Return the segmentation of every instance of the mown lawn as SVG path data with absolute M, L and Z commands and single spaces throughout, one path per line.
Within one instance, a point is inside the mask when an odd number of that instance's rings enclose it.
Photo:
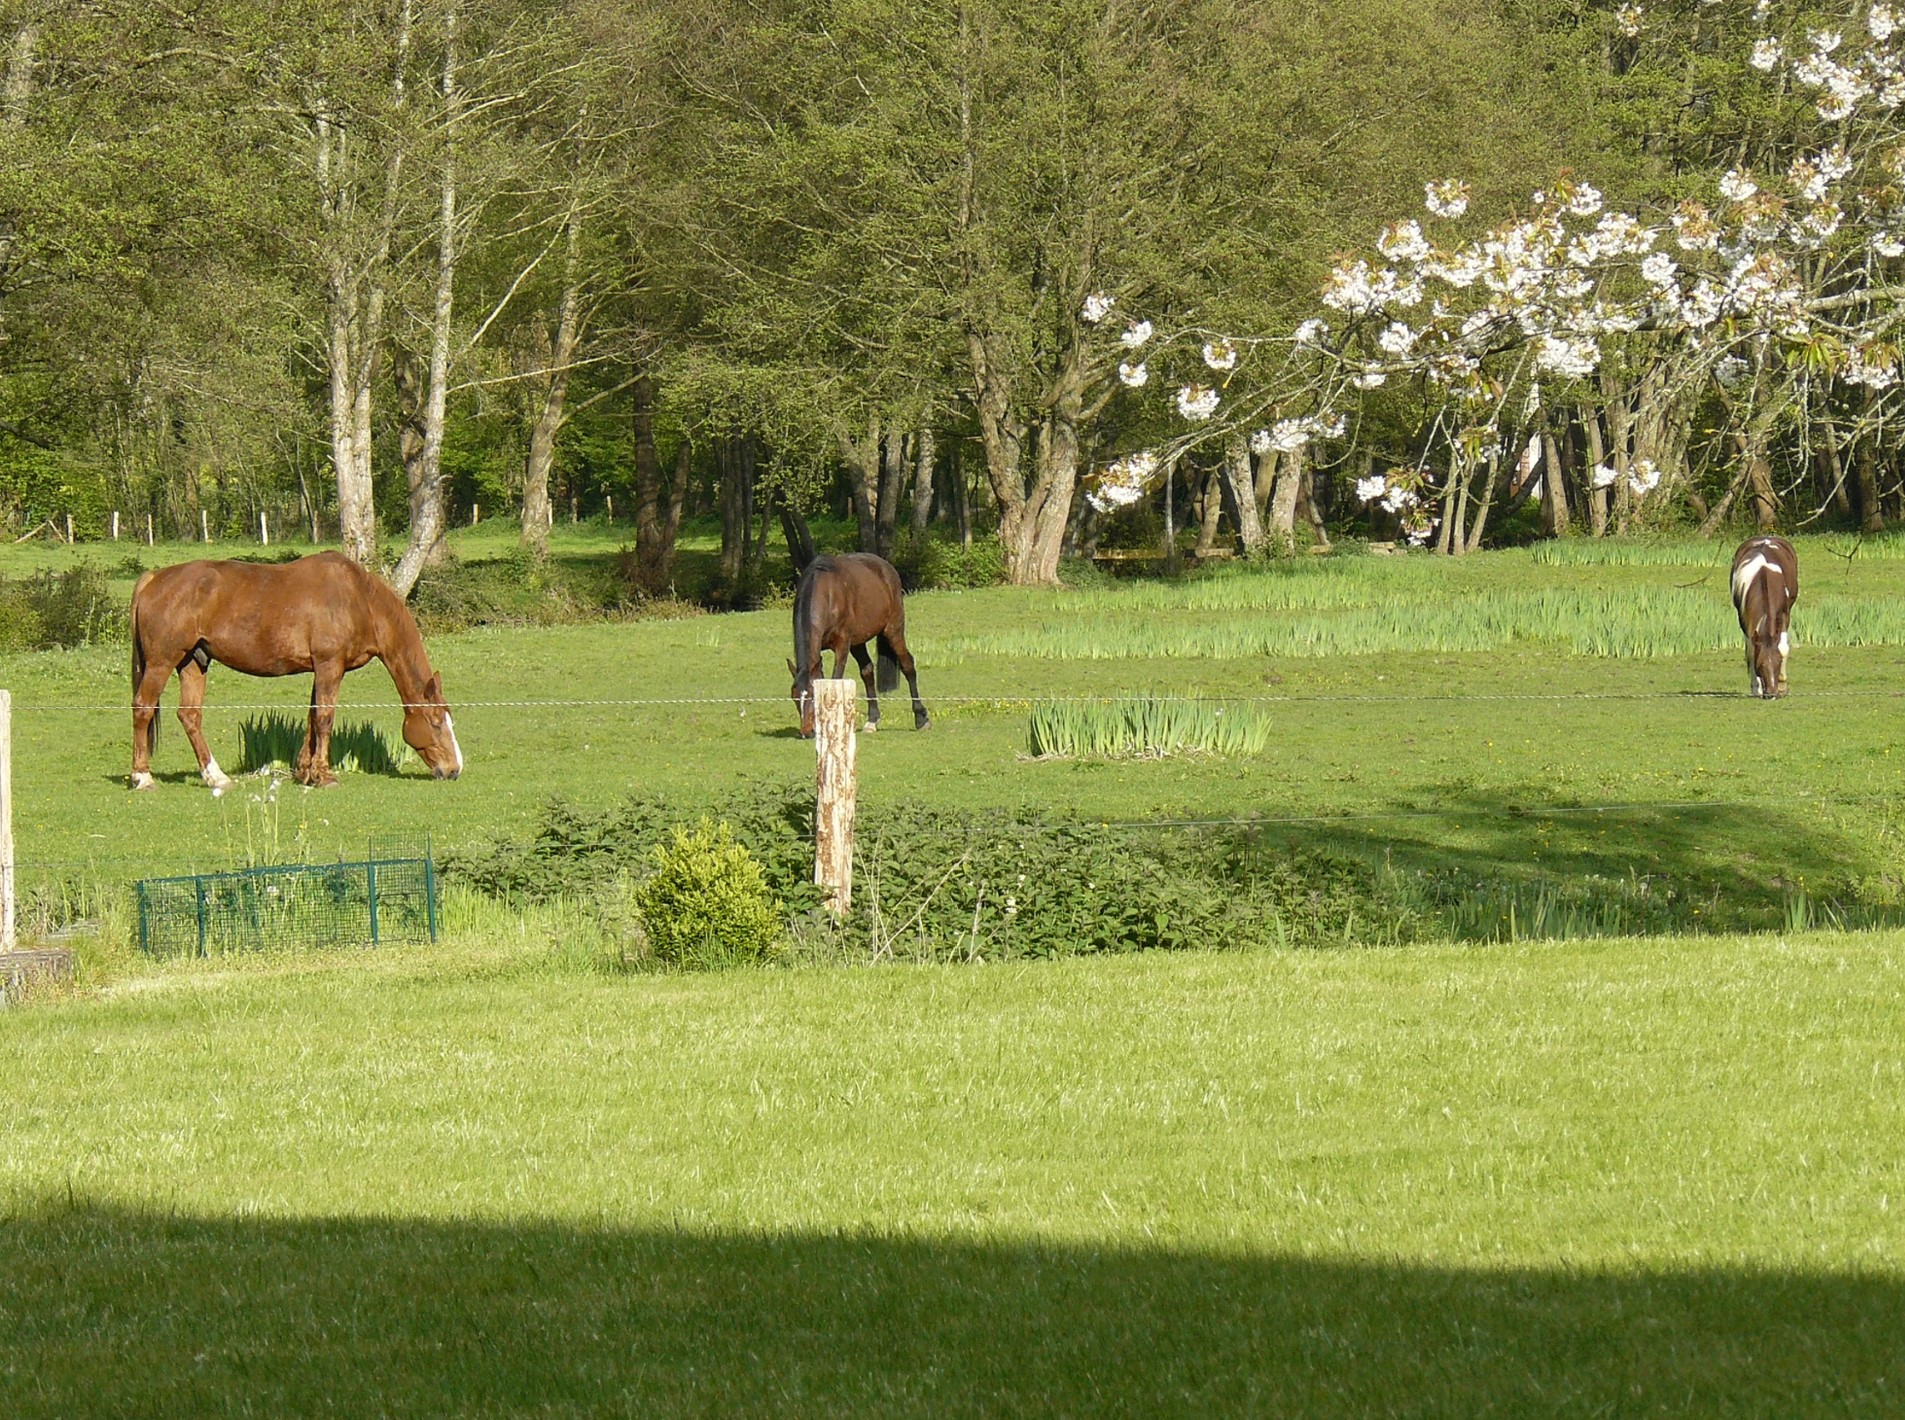
M 600 979 L 392 955 L 182 980 L 10 1013 L 0 1037 L 0 1412 L 15 1417 L 132 1414 L 899 1414 L 1896 1415 L 1905 1306 L 1904 937 L 1868 934 L 1398 951 L 1179 955 L 1008 967 L 851 969 Z

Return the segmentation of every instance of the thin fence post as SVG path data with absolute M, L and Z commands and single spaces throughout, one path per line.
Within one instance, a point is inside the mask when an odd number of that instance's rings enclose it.
M 147 518 L 146 540 L 148 547 L 155 546 L 154 519 L 152 513 L 148 512 Z
M 370 939 L 373 946 L 379 943 L 379 925 L 376 874 L 376 864 L 373 860 L 366 862 L 366 872 Z
M 201 525 L 202 541 L 206 543 L 210 542 L 208 511 L 201 507 Z
M 71 512 L 66 512 L 65 517 L 66 541 L 69 546 L 74 544 L 75 540 L 73 518 Z
M 118 510 L 114 510 L 112 514 L 111 527 L 111 537 L 114 542 L 119 541 L 120 519 L 120 515 Z
M 12 951 L 16 944 L 15 868 L 12 809 L 11 740 L 11 691 L 0 690 L 0 951 Z
M 815 883 L 829 890 L 826 906 L 839 917 L 847 913 L 851 902 L 853 829 L 857 795 L 856 752 L 857 682 L 847 679 L 814 679 L 811 689 L 815 699 L 815 738 L 818 761 L 817 774 Z
M 262 508 L 259 513 L 260 540 L 262 546 L 268 546 L 270 542 L 266 512 Z

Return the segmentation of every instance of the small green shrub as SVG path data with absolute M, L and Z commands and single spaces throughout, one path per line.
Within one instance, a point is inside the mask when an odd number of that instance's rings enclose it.
M 275 765 L 288 767 L 294 763 L 306 737 L 306 720 L 286 714 L 274 712 L 245 718 L 240 725 L 241 749 L 234 773 L 249 773 Z M 337 722 L 333 727 L 330 744 L 330 766 L 339 773 L 360 772 L 395 776 L 409 750 L 370 724 Z
M 1029 721 L 1029 750 L 1034 757 L 1093 758 L 1163 756 L 1191 753 L 1245 755 L 1262 753 L 1269 743 L 1272 724 L 1263 708 L 1248 703 L 1173 696 L 1147 696 L 1105 700 L 1067 700 L 1039 702 L 1033 706 Z
M 126 601 L 114 592 L 104 571 L 83 563 L 64 572 L 43 571 L 23 581 L 0 580 L 0 651 L 66 649 L 123 639 L 126 625 Z
M 730 825 L 704 820 L 692 829 L 677 825 L 652 853 L 653 873 L 635 889 L 634 904 L 656 960 L 676 966 L 708 967 L 759 961 L 766 957 L 781 932 L 781 906 L 769 888 L 760 864 L 736 838 Z

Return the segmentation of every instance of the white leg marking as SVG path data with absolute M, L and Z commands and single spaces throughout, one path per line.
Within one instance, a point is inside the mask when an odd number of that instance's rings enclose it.
M 202 771 L 203 781 L 217 793 L 228 787 L 232 782 L 219 766 L 214 758 L 209 758 Z
M 1783 660 L 1789 653 L 1789 633 L 1785 631 L 1781 631 L 1778 641 L 1778 650 Z
M 130 787 L 135 790 L 150 789 L 154 787 L 154 781 L 152 775 L 148 772 L 136 772 L 131 775 L 130 782 Z

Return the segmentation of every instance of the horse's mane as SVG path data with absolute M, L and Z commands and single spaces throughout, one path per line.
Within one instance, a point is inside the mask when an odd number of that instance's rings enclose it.
M 829 556 L 818 556 L 811 561 L 803 572 L 796 591 L 794 609 L 794 647 L 797 678 L 806 674 L 811 663 L 810 656 L 812 629 L 812 606 L 815 586 L 820 574 L 833 572 L 838 567 L 835 559 Z

